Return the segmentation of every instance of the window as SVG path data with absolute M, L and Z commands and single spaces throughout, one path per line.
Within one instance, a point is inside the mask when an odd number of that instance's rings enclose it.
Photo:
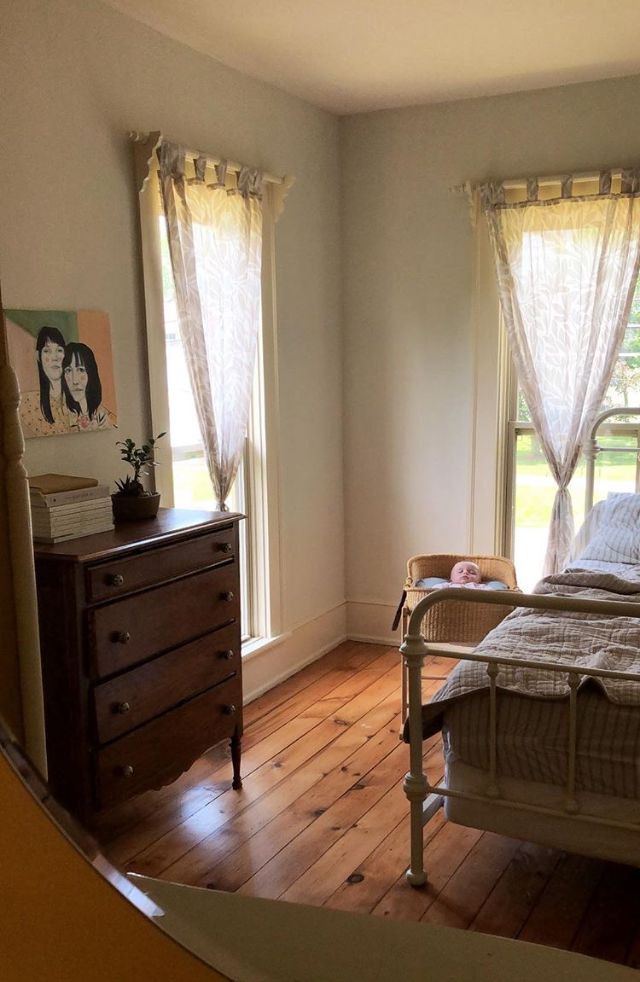
M 532 426 L 527 405 L 517 385 L 515 372 L 511 367 L 508 387 L 509 421 L 507 439 L 507 499 L 504 547 L 507 554 L 513 557 L 518 573 L 519 586 L 529 591 L 542 574 L 548 528 L 556 486 Z M 624 418 L 624 407 L 640 407 L 640 282 L 636 290 L 623 343 L 602 408 L 620 407 L 621 413 L 607 429 L 607 445 L 631 448 L 629 453 L 599 453 L 596 461 L 594 502 L 614 491 L 635 491 L 640 485 L 640 458 L 635 452 L 640 446 L 640 428 L 636 422 L 627 422 Z M 584 518 L 585 480 L 585 462 L 582 456 L 570 484 L 576 532 Z
M 159 136 L 153 133 L 135 149 L 140 193 L 140 218 L 146 310 L 150 400 L 153 432 L 168 431 L 170 449 L 159 447 L 156 481 L 163 505 L 215 511 L 216 506 L 205 457 L 178 325 L 173 281 L 154 150 Z M 278 506 L 277 409 L 275 378 L 275 331 L 273 267 L 274 230 L 273 215 L 281 200 L 268 186 L 263 202 L 262 257 L 262 329 L 259 335 L 250 416 L 243 460 L 227 503 L 230 509 L 246 515 L 240 527 L 243 656 L 279 637 L 281 606 L 279 570 Z
M 166 363 L 171 366 L 171 383 L 167 388 L 170 429 L 171 475 L 173 503 L 176 508 L 216 510 L 216 501 L 208 470 L 178 324 L 175 294 L 164 217 L 158 218 L 161 255 Z M 247 448 L 227 503 L 230 510 L 245 514 L 246 520 L 239 524 L 241 586 L 242 638 L 244 643 L 261 633 L 255 615 L 249 575 L 250 562 L 247 526 L 254 519 L 247 511 L 248 496 L 246 486 L 249 469 L 247 465 L 248 449 L 254 438 L 250 424 L 246 442 Z M 261 372 L 262 366 L 256 363 L 256 372 Z

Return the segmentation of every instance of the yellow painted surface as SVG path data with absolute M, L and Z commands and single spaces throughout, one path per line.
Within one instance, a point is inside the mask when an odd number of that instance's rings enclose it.
M 0 977 L 3 982 L 115 982 L 209 982 L 225 978 L 175 943 L 118 893 L 78 852 L 62 834 L 30 794 L 0 753 L 0 798 L 2 814 L 0 825 L 0 868 L 2 879 L 2 912 L 0 916 Z

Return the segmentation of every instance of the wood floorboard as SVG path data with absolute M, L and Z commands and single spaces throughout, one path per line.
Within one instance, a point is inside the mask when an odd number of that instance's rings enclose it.
M 386 894 L 390 883 L 396 879 L 398 871 L 406 865 L 407 855 L 407 844 L 409 833 L 408 819 L 406 813 L 388 836 L 363 860 L 325 902 L 325 906 L 362 913 L 370 913 Z M 430 822 L 425 832 L 425 844 L 429 845 L 444 823 L 444 813 L 441 808 Z
M 190 884 L 412 921 L 459 927 L 554 946 L 640 967 L 640 870 L 589 859 L 446 822 L 441 809 L 425 830 L 425 864 L 429 880 L 423 889 L 411 889 L 404 876 L 409 850 L 408 808 L 401 783 L 408 766 L 408 748 L 399 741 L 400 678 L 398 649 L 347 641 L 245 707 L 241 792 L 230 789 L 231 767 L 228 746 L 215 747 L 171 786 L 146 794 L 104 816 L 98 833 L 104 852 L 119 868 Z M 436 692 L 453 661 L 431 657 L 425 661 L 424 695 Z M 425 769 L 432 783 L 442 776 L 442 751 L 439 734 L 424 744 Z
M 243 769 L 246 774 L 246 752 L 253 745 L 278 728 L 280 719 L 287 721 L 312 704 L 341 682 L 388 653 L 389 649 L 379 645 L 365 645 L 346 642 L 245 707 L 245 733 L 243 743 L 245 754 Z M 145 794 L 109 812 L 102 821 L 99 833 L 101 843 L 117 842 L 115 857 L 121 862 L 126 862 L 129 857 L 123 834 L 129 829 L 139 828 L 146 819 L 156 821 L 159 809 L 166 804 L 168 812 L 181 806 L 180 794 L 191 792 L 194 798 L 198 799 L 197 788 L 199 782 L 206 782 L 204 797 L 210 798 L 213 783 L 211 776 L 216 770 L 221 785 L 220 792 L 228 786 L 231 770 L 229 746 L 220 744 L 194 764 L 192 768 L 171 785 L 158 791 Z M 268 725 L 261 727 L 257 724 L 265 716 L 269 717 Z
M 145 795 L 152 820 L 131 825 L 110 844 L 110 855 L 115 864 L 131 864 L 134 858 L 177 825 L 196 815 L 222 795 L 226 795 L 225 802 L 233 802 L 236 808 L 252 793 L 251 775 L 254 771 L 271 760 L 310 731 L 324 717 L 320 707 L 323 700 L 330 694 L 335 698 L 339 698 L 342 711 L 346 713 L 351 693 L 355 693 L 354 699 L 363 700 L 363 691 L 386 673 L 390 676 L 389 688 L 393 689 L 397 666 L 390 651 L 377 646 L 370 660 L 371 664 L 349 670 L 345 668 L 331 671 L 304 689 L 304 696 L 298 694 L 286 702 L 287 712 L 283 715 L 282 706 L 277 706 L 267 725 L 262 721 L 256 725 L 262 726 L 262 738 L 258 740 L 249 732 L 243 743 L 242 771 L 245 786 L 238 799 L 238 792 L 230 791 L 231 775 L 231 763 L 228 753 L 223 764 L 201 776 L 200 761 L 188 773 L 197 772 L 196 785 L 192 787 L 187 775 L 182 777 L 192 792 L 187 802 L 179 795 L 168 795 L 166 789 L 156 793 L 156 808 L 152 809 L 153 795 Z M 326 716 L 330 715 L 336 704 L 326 706 Z
M 414 889 L 408 886 L 404 871 L 399 875 L 386 893 L 372 911 L 374 915 L 402 920 L 419 921 L 455 872 L 465 862 L 466 858 L 482 834 L 480 831 L 446 822 L 428 846 L 425 859 L 425 866 L 428 878 L 426 885 L 420 889 Z
M 584 857 L 570 854 L 561 854 L 559 862 L 518 935 L 523 940 L 565 949 L 569 949 L 585 914 L 591 898 L 603 873 L 604 863 Z
M 242 791 L 236 792 L 229 788 L 221 796 L 194 815 L 174 827 L 151 847 L 131 861 L 137 872 L 145 871 L 149 875 L 158 875 L 215 830 L 227 823 L 233 815 L 239 816 L 250 805 L 261 800 L 265 793 L 282 784 L 304 763 L 341 736 L 346 737 L 339 743 L 338 762 L 341 763 L 359 733 L 344 724 L 343 716 L 347 716 L 355 726 L 358 722 L 365 741 L 376 718 L 367 719 L 368 710 L 382 706 L 377 717 L 388 720 L 391 709 L 388 702 L 392 699 L 394 682 L 390 690 L 384 676 L 354 699 L 341 705 L 339 719 L 334 716 L 315 724 L 305 736 L 286 747 L 282 753 L 272 757 L 245 779 Z M 307 774 L 306 782 L 308 787 L 310 777 L 317 776 Z
M 607 863 L 571 947 L 576 951 L 615 962 L 625 963 L 640 920 L 640 870 L 617 864 Z
M 489 832 L 484 832 L 469 853 L 464 864 L 457 869 L 421 918 L 421 922 L 460 928 L 467 928 L 512 859 L 519 845 L 517 841 Z
M 508 865 L 483 903 L 470 925 L 471 929 L 486 933 L 508 937 L 517 937 L 559 862 L 561 855 L 558 851 L 527 842 L 520 844 Z

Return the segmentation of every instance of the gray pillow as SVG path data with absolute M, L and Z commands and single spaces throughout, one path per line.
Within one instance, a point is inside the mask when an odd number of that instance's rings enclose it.
M 578 558 L 593 561 L 629 563 L 640 563 L 640 494 L 619 494 L 611 497 L 597 504 L 592 512 L 597 514 L 596 528 L 585 549 Z

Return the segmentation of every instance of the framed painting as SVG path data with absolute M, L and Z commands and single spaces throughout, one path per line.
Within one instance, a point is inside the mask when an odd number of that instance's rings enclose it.
M 81 433 L 114 428 L 118 425 L 109 318 L 105 312 L 86 310 L 73 311 L 5 309 L 9 355 L 20 386 L 20 416 L 24 438 L 29 438 Z

